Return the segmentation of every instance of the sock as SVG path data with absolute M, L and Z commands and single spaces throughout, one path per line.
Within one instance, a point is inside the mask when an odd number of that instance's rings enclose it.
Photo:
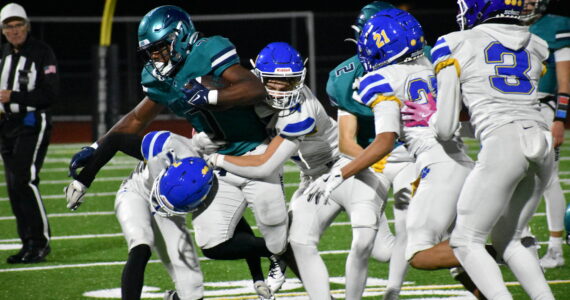
M 505 261 L 531 299 L 554 299 L 551 290 L 547 283 L 537 258 L 530 252 L 517 242 L 511 242 L 505 251 L 504 258 Z
M 128 259 L 124 267 L 122 275 L 121 288 L 122 300 L 133 300 L 140 299 L 144 280 L 144 272 L 151 255 L 151 250 L 149 245 L 142 244 L 136 246 L 129 252 Z
M 560 249 L 562 248 L 563 238 L 561 237 L 554 237 L 550 236 L 549 241 L 549 246 L 547 247 L 554 249 Z

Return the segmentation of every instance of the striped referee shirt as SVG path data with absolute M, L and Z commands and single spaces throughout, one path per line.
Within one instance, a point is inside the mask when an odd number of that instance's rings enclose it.
M 56 59 L 51 47 L 45 43 L 30 36 L 28 36 L 25 42 L 21 47 L 17 53 L 11 44 L 5 43 L 2 47 L 2 54 L 0 62 L 0 90 L 12 90 L 9 103 L 4 103 L 3 108 L 7 113 L 20 113 L 39 110 L 44 110 L 50 107 L 55 101 L 57 97 L 59 89 L 59 78 Z

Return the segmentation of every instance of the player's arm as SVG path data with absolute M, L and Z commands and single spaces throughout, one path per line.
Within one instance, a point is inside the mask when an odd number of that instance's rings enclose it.
M 108 131 L 106 135 L 98 140 L 98 142 L 102 141 L 108 134 L 117 132 L 120 133 L 141 134 L 162 110 L 164 106 L 154 101 L 147 96 L 137 105 L 137 106 L 124 116 Z
M 459 120 L 462 106 L 459 81 L 459 78 L 455 68 L 449 66 L 439 70 L 437 77 L 438 86 L 437 105 L 436 112 L 430 123 L 435 134 L 438 139 L 446 141 L 451 139 L 455 134 L 460 125 Z
M 382 101 L 373 107 L 375 126 L 377 134 L 373 142 L 369 145 L 353 160 L 342 168 L 341 171 L 342 178 L 345 179 L 350 177 L 369 167 L 390 153 L 393 149 L 397 136 L 397 132 L 400 132 L 401 128 L 400 119 L 400 104 L 395 101 Z
M 109 133 L 94 153 L 91 159 L 85 166 L 76 179 L 89 188 L 96 175 L 103 166 L 113 158 L 118 151 L 120 151 L 139 160 L 143 160 L 143 158 L 140 150 L 141 148 L 142 138 L 140 135 L 115 132 L 113 133 Z
M 238 64 L 234 64 L 222 73 L 222 79 L 230 85 L 218 90 L 217 101 L 215 105 L 223 108 L 227 108 L 235 106 L 245 106 L 260 103 L 266 96 L 266 91 L 261 81 L 250 71 Z
M 350 157 L 356 157 L 364 150 L 356 141 L 356 136 L 358 128 L 357 117 L 350 113 L 339 109 L 337 117 L 338 122 L 339 142 L 339 148 L 340 152 Z
M 564 105 L 564 103 L 568 103 L 568 98 L 570 95 L 570 47 L 566 47 L 555 51 L 556 67 L 556 74 L 558 90 L 557 93 L 557 109 L 556 116 L 558 117 L 558 112 L 561 108 L 567 110 L 568 104 Z M 554 146 L 557 147 L 561 145 L 564 141 L 564 134 L 566 119 L 566 117 L 563 118 L 555 118 L 551 128 L 554 141 Z
M 291 139 L 280 136 L 276 136 L 271 141 L 264 153 L 257 155 L 233 156 L 218 154 L 213 154 L 207 161 L 216 167 L 222 168 L 233 174 L 249 178 L 264 178 L 276 172 L 285 162 L 290 157 L 298 150 L 300 142 L 299 139 Z
M 101 138 L 95 143 L 88 147 L 84 147 L 72 157 L 69 166 L 69 176 L 75 179 L 77 176 L 77 169 L 85 166 L 91 158 L 95 150 L 104 140 L 110 133 L 117 133 L 140 134 L 160 112 L 163 108 L 163 106 L 147 97 L 145 97 L 137 106 L 123 117 L 109 130 L 105 136 Z
M 72 181 L 64 190 L 67 202 L 67 208 L 74 210 L 80 206 L 87 191 L 100 169 L 115 155 L 117 151 L 121 151 L 140 160 L 144 159 L 143 158 L 140 151 L 142 141 L 142 137 L 134 134 L 114 133 L 110 133 L 101 143 L 95 151 L 79 175 L 74 176 L 75 180 Z

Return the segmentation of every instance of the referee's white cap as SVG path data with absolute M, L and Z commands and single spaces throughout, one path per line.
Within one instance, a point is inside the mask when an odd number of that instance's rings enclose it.
M 16 3 L 9 3 L 2 8 L 0 12 L 0 22 L 3 23 L 7 20 L 13 18 L 20 18 L 24 20 L 28 21 L 28 18 L 26 13 L 23 7 L 20 5 Z

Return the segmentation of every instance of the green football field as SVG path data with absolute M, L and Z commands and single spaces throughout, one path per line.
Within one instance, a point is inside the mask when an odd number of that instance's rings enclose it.
M 87 194 L 85 203 L 75 212 L 68 211 L 62 190 L 71 181 L 67 176 L 67 168 L 70 158 L 82 145 L 51 145 L 41 173 L 41 189 L 52 230 L 52 251 L 46 262 L 30 265 L 8 265 L 5 259 L 20 248 L 15 222 L 8 199 L 3 171 L 0 176 L 0 299 L 120 299 L 120 288 L 121 272 L 127 256 L 126 244 L 113 212 L 114 195 L 122 180 L 130 173 L 136 161 L 124 155 L 118 155 L 101 171 Z M 206 299 L 256 299 L 245 261 L 214 261 L 206 259 L 199 252 L 205 280 Z M 401 293 L 401 299 L 471 299 L 470 294 L 451 278 L 447 270 L 435 271 L 422 271 L 410 269 Z M 319 249 L 328 267 L 331 278 L 331 289 L 335 298 L 344 298 L 344 264 L 350 244 L 351 232 L 346 214 L 341 214 L 323 236 Z M 161 299 L 165 290 L 173 289 L 173 283 L 154 254 L 146 269 L 143 299 Z M 567 263 L 564 267 L 546 270 L 546 277 L 557 299 L 570 299 L 570 247 L 563 246 Z M 370 260 L 369 276 L 365 293 L 365 299 L 380 299 L 385 289 L 388 271 L 388 264 Z M 548 235 L 544 204 L 542 202 L 530 225 L 541 244 L 540 255 L 545 254 Z M 288 280 L 277 295 L 277 299 L 308 299 L 307 295 L 299 281 L 288 271 Z M 570 140 L 562 148 L 561 154 L 560 175 L 564 193 L 570 193 Z M 504 277 L 515 299 L 529 299 L 508 269 L 503 267 Z M 291 165 L 286 169 L 285 180 L 287 196 L 291 196 L 299 181 L 298 171 Z M 478 147 L 474 141 L 468 141 L 471 155 L 476 155 Z M 389 221 L 393 219 L 391 199 L 386 210 Z M 251 225 L 256 224 L 249 210 L 246 216 Z M 264 259 L 263 268 L 268 269 L 268 262 Z

